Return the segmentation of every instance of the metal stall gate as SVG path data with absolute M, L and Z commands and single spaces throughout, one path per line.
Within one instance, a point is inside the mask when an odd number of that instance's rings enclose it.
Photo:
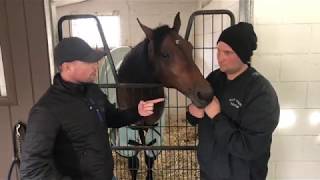
M 199 167 L 197 161 L 196 151 L 197 139 L 197 128 L 190 125 L 187 121 L 185 116 L 187 105 L 191 102 L 186 97 L 176 90 L 165 88 L 166 95 L 165 110 L 162 117 L 155 126 L 149 127 L 151 129 L 144 133 L 145 139 L 141 142 L 138 126 L 130 126 L 118 129 L 110 129 L 109 131 L 113 152 L 113 156 L 115 164 L 115 175 L 119 180 L 132 179 L 128 166 L 132 167 L 132 163 L 139 164 L 137 171 L 137 179 L 146 179 L 148 172 L 148 163 L 150 159 L 155 161 L 152 168 L 153 179 L 157 180 L 160 179 L 184 179 L 189 180 L 200 179 Z M 216 42 L 223 29 L 235 23 L 234 15 L 229 10 L 204 10 L 195 12 L 190 16 L 185 35 L 185 39 L 189 40 L 193 45 L 193 58 L 202 73 L 205 77 L 212 71 L 218 67 L 216 59 Z M 99 21 L 96 19 L 106 55 L 106 60 L 100 64 L 98 82 L 100 86 L 107 95 L 110 101 L 116 104 L 116 88 L 129 87 L 137 90 L 143 88 L 151 88 L 161 86 L 157 84 L 123 84 L 118 82 L 117 74 L 117 70 L 124 56 L 131 49 L 128 47 L 123 47 L 114 49 L 110 51 L 103 34 Z M 71 20 L 72 18 L 87 17 L 83 15 L 76 16 L 72 16 L 63 17 L 64 20 Z M 62 34 L 62 22 L 60 22 L 59 35 L 61 40 Z M 71 32 L 68 36 L 72 36 Z
M 118 179 L 131 179 L 130 171 L 128 169 L 128 158 L 136 154 L 140 160 L 139 163 L 140 164 L 138 172 L 137 179 L 146 179 L 148 169 L 146 163 L 146 154 L 155 154 L 156 159 L 152 169 L 153 173 L 153 179 L 188 179 L 186 180 L 200 179 L 199 167 L 197 161 L 196 153 L 197 137 L 197 128 L 190 125 L 186 120 L 186 108 L 190 101 L 186 97 L 176 90 L 166 88 L 166 103 L 164 116 L 159 123 L 147 136 L 150 136 L 149 143 L 153 140 L 155 144 L 148 146 L 148 142 L 140 142 L 138 137 L 135 142 L 128 145 L 124 143 L 134 140 L 131 136 L 137 137 L 139 132 L 135 132 L 138 127 L 132 126 L 111 131 L 115 136 L 113 147 L 114 151 L 115 169 L 115 173 Z M 216 59 L 216 51 L 215 49 L 216 41 L 223 29 L 235 23 L 235 19 L 232 13 L 227 10 L 206 10 L 195 12 L 190 16 L 185 36 L 193 45 L 193 57 L 197 65 L 203 74 L 205 76 L 218 67 Z M 113 57 L 119 56 L 115 51 Z M 142 85 L 138 88 L 149 88 Z

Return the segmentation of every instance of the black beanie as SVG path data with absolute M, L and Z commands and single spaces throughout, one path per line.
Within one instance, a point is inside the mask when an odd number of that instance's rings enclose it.
M 217 43 L 220 41 L 224 42 L 230 46 L 235 52 L 239 57 L 243 63 L 248 64 L 250 63 L 251 57 L 253 53 L 252 52 L 257 49 L 257 38 L 253 28 L 252 24 L 250 24 L 245 22 L 241 22 L 237 24 L 229 27 L 222 32 L 217 42 Z

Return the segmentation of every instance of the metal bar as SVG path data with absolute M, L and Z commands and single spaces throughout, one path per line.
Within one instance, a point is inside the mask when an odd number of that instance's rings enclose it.
M 114 150 L 167 150 L 195 150 L 198 148 L 195 146 L 146 146 L 140 145 L 142 146 L 112 146 L 111 149 Z
M 212 23 L 211 29 L 212 33 L 212 45 L 214 45 L 214 17 L 215 16 L 211 15 L 212 20 L 211 24 Z M 214 67 L 214 58 L 215 60 L 214 55 L 214 51 L 212 48 L 211 54 L 212 52 L 212 57 L 211 68 L 213 71 Z
M 202 40 L 202 47 L 206 46 L 205 45 L 205 16 L 206 15 L 202 14 L 202 35 L 203 33 Z M 203 47 L 202 52 L 202 58 L 203 56 L 202 63 L 202 74 L 204 77 L 204 68 L 205 70 L 204 66 L 205 62 L 204 64 L 205 50 Z
M 152 84 L 136 83 L 120 83 L 116 84 L 99 84 L 97 85 L 101 88 L 148 88 L 163 87 L 163 85 L 159 84 Z
M 229 16 L 230 17 L 231 25 L 235 24 L 235 18 L 232 12 L 228 10 L 224 10 L 220 9 L 222 10 L 203 10 L 195 11 L 194 14 L 193 12 L 189 18 L 185 35 L 185 39 L 188 40 L 189 38 L 191 27 L 194 21 L 196 16 L 199 15 L 206 15 L 210 14 L 208 15 L 217 14 L 225 14 Z
M 201 50 L 204 49 L 210 49 L 208 50 L 216 49 L 216 47 L 194 47 L 193 49 Z

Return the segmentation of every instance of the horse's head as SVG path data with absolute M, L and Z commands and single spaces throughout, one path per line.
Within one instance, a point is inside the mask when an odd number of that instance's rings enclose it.
M 205 107 L 212 99 L 213 95 L 213 91 L 209 83 L 206 81 L 194 62 L 192 56 L 192 47 L 191 43 L 181 37 L 178 33 L 181 25 L 179 13 L 175 17 L 172 29 L 165 25 L 157 28 L 153 30 L 143 24 L 138 20 L 139 23 L 146 36 L 149 41 L 148 46 L 148 56 L 150 63 L 153 68 L 155 77 L 165 86 L 171 88 L 175 88 L 190 98 L 195 105 L 201 108 Z

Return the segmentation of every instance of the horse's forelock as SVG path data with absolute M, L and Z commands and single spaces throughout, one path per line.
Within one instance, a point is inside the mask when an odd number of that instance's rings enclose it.
M 158 52 L 160 49 L 162 43 L 167 34 L 169 34 L 170 30 L 171 31 L 173 30 L 167 25 L 162 25 L 164 26 L 157 27 L 157 28 L 153 30 L 153 37 L 154 41 L 152 42 L 154 42 L 155 52 Z

